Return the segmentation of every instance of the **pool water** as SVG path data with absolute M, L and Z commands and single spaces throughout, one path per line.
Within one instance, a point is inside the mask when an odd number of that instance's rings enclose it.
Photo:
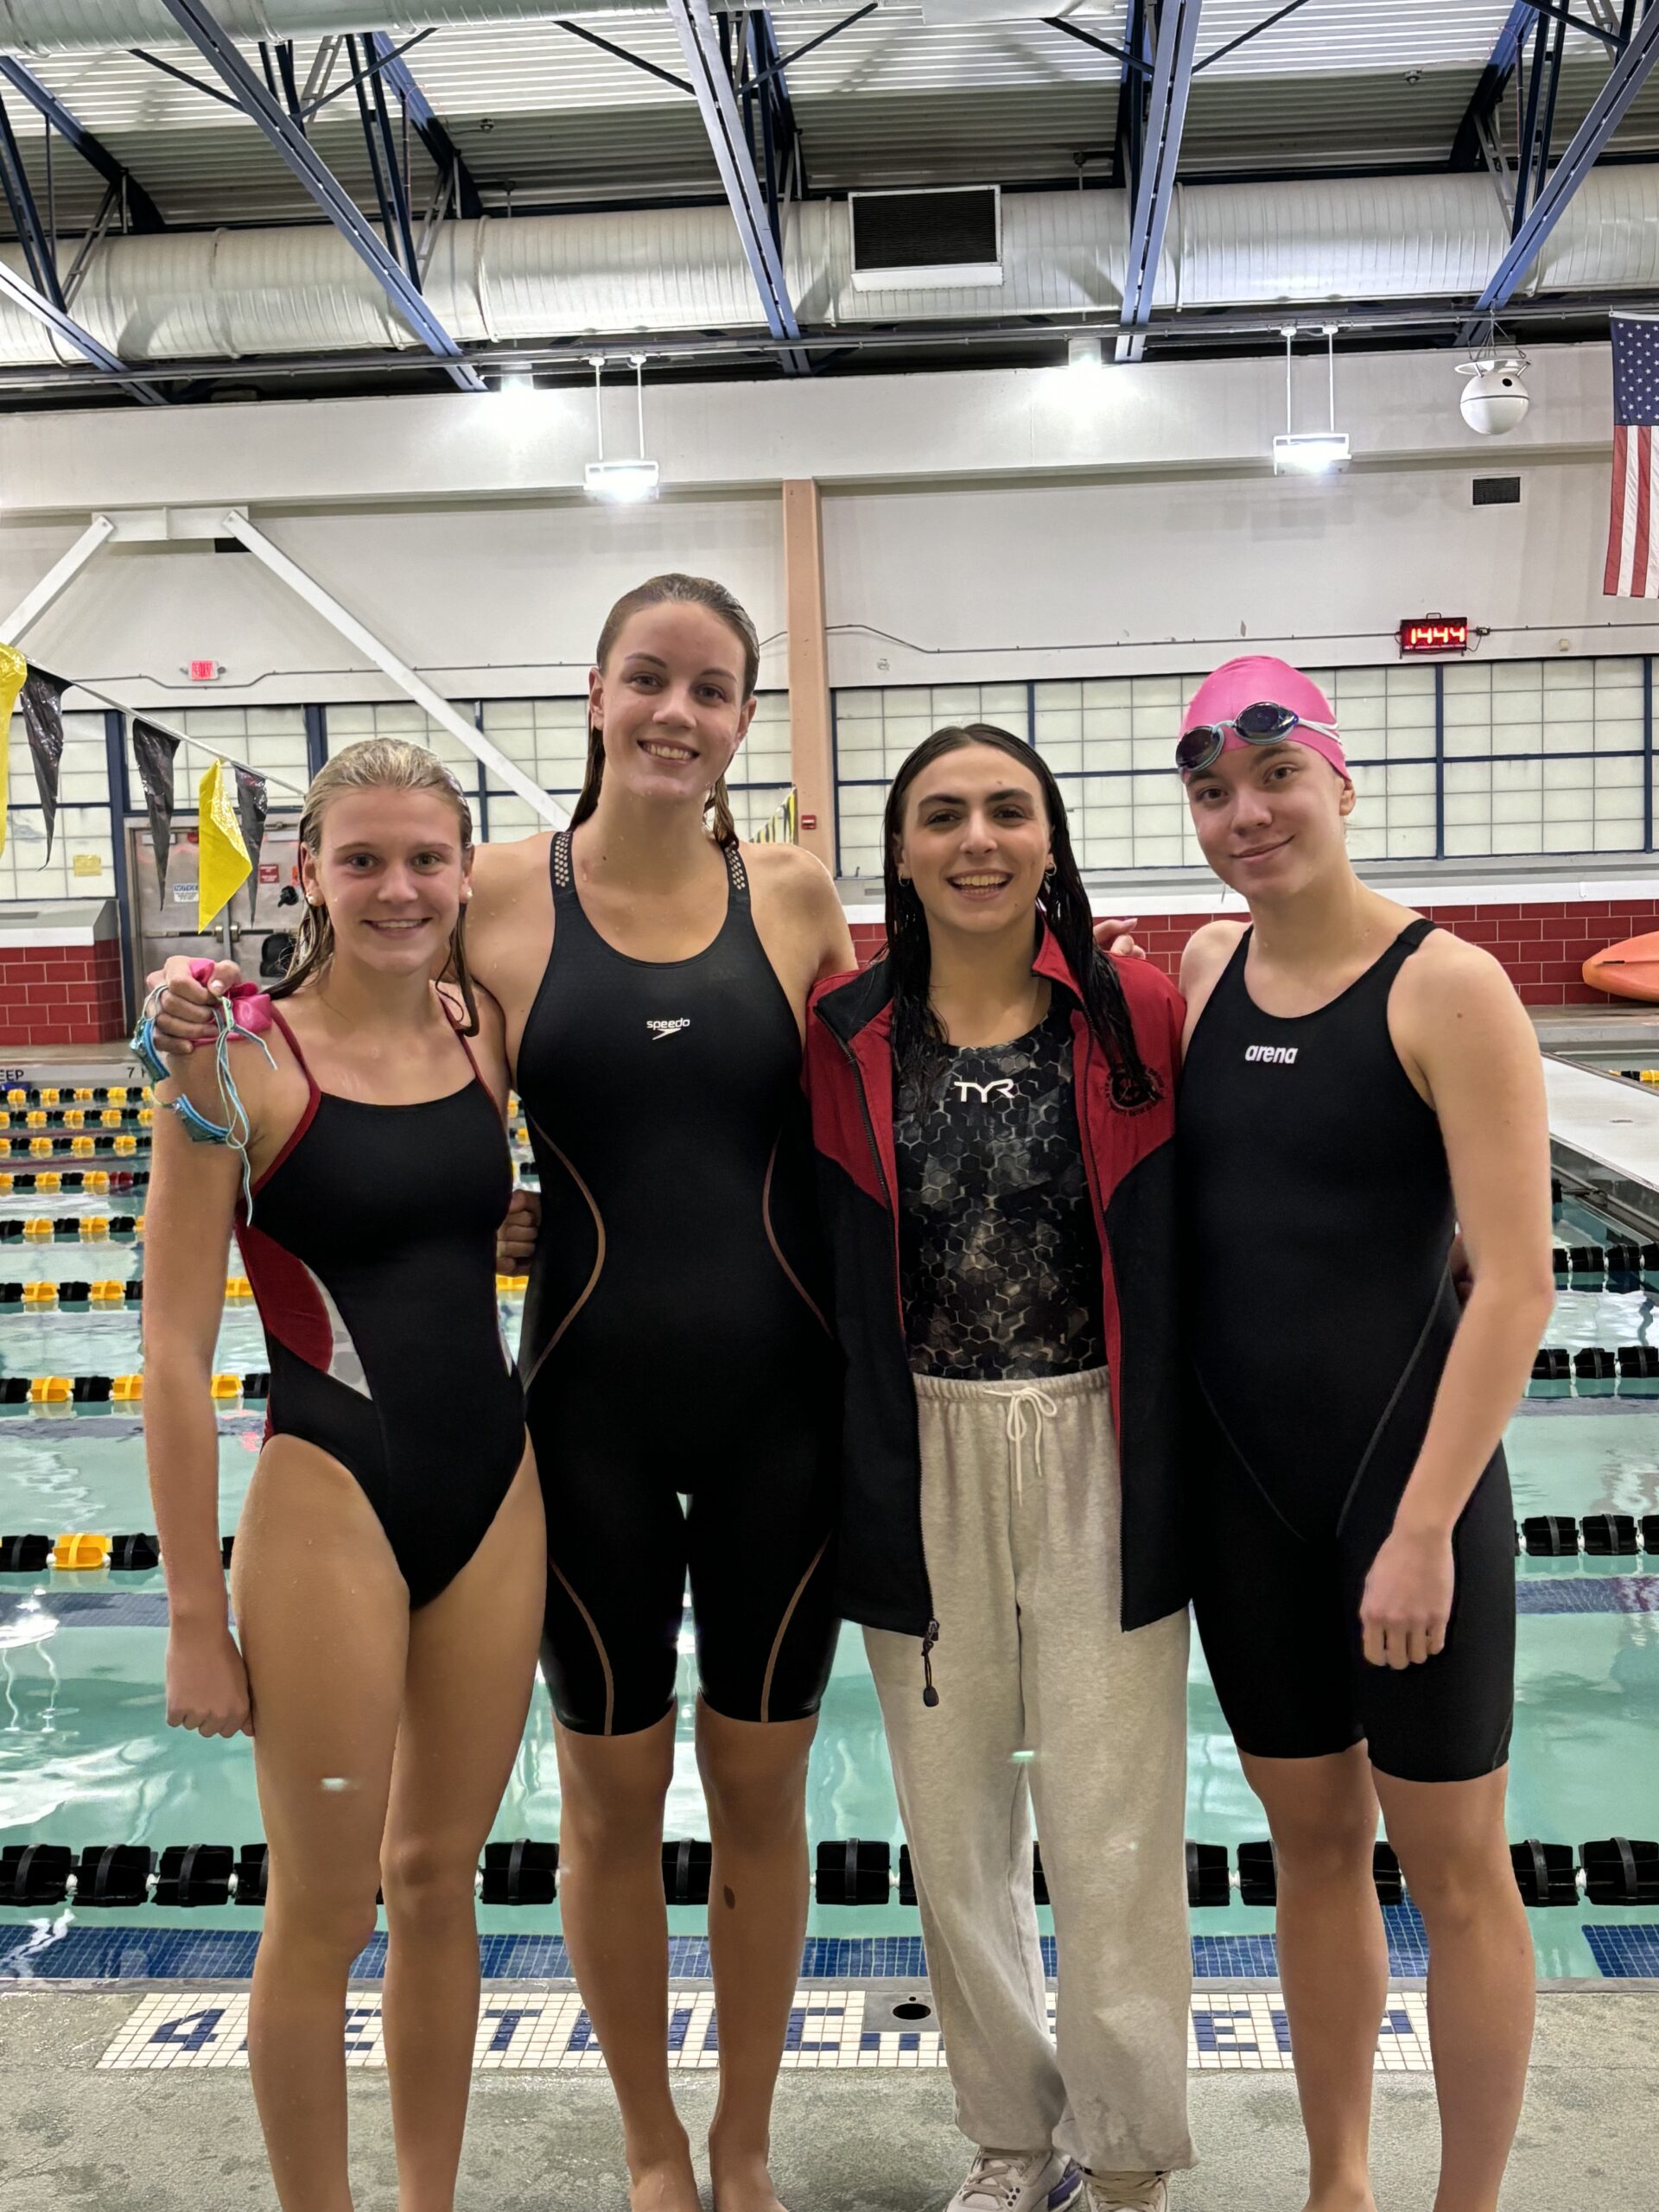
M 161 1693 L 165 1626 L 161 1573 L 0 1574 L 0 1843 L 246 1843 L 262 1836 L 249 1743 L 208 1742 L 164 1726 Z M 1659 1560 L 1522 1559 L 1516 1724 L 1510 1783 L 1510 1834 L 1573 1844 L 1613 1834 L 1659 1838 Z M 1594 1395 L 1529 1398 L 1508 1432 L 1517 1514 L 1659 1513 L 1659 1398 L 1622 1382 Z M 152 1526 L 138 1421 L 124 1414 L 22 1408 L 0 1417 L 0 1532 L 128 1531 Z M 857 1630 L 843 1630 L 810 1769 L 810 1839 L 901 1838 L 879 1710 Z M 0 1308 L 0 1374 L 116 1374 L 140 1366 L 137 1312 Z M 1228 1737 L 1195 1641 L 1189 1681 L 1189 1837 L 1231 1847 L 1267 1832 Z M 21 1940 L 48 1974 L 52 1933 L 115 1921 L 146 1927 L 257 1929 L 257 1910 L 0 1909 L 0 1974 Z M 1633 1291 L 1563 1290 L 1546 1341 L 1572 1347 L 1648 1341 L 1659 1307 L 1659 1276 Z M 560 1800 L 550 1718 L 538 1695 L 493 1834 L 556 1836 Z M 142 1244 L 105 1242 L 0 1244 L 0 1281 L 122 1278 L 142 1270 Z M 1586 1929 L 1659 1921 L 1659 1913 L 1580 1906 L 1530 1913 L 1540 1974 L 1593 1976 L 1603 1971 Z M 671 1837 L 707 1834 L 692 1742 L 695 1687 L 689 1632 L 683 1637 L 677 1757 L 665 1831 Z M 232 1529 L 259 1443 L 260 1414 L 233 1409 L 220 1423 L 221 1528 Z M 914 1936 L 918 1920 L 894 1897 L 886 1907 L 811 1906 L 811 1935 Z M 226 1306 L 216 1365 L 240 1373 L 265 1364 L 251 1305 Z M 1273 1913 L 1235 1901 L 1192 1916 L 1196 1936 L 1241 1936 L 1270 1930 Z M 550 1934 L 557 1929 L 557 1909 L 479 1908 L 485 1933 Z M 1572 1203 L 1558 1211 L 1557 1239 L 1586 1243 L 1614 1233 L 1598 1215 Z M 30 1213 L 81 1211 L 79 1193 L 26 1201 Z M 690 1936 L 702 1928 L 701 1909 L 673 1908 L 671 1927 Z M 518 1300 L 502 1306 L 510 1337 L 518 1330 Z

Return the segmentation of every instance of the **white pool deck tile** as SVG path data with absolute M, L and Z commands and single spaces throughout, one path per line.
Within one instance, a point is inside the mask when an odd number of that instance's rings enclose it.
M 889 2005 L 863 1988 L 816 1986 L 798 1991 L 783 2063 L 785 2070 L 937 2070 L 946 2063 L 939 2030 L 894 2021 Z M 248 1993 L 244 1989 L 152 1993 L 141 1999 L 96 2064 L 99 2070 L 149 2071 L 246 2068 Z M 568 1987 L 544 1986 L 486 1992 L 481 2003 L 473 2064 L 479 2072 L 602 2073 L 605 2063 L 579 1995 Z M 1294 2070 L 1283 2002 L 1276 1991 L 1206 1988 L 1191 1999 L 1188 2069 L 1200 2072 L 1287 2072 Z M 705 1983 L 670 1989 L 670 2063 L 674 2071 L 709 2071 L 719 2065 L 718 2032 L 712 1993 Z M 1424 1996 L 1419 1991 L 1391 1991 L 1376 2049 L 1376 2070 L 1391 2073 L 1431 2071 Z M 346 2063 L 351 2069 L 381 2069 L 385 2063 L 378 1988 L 352 1992 L 345 2021 Z

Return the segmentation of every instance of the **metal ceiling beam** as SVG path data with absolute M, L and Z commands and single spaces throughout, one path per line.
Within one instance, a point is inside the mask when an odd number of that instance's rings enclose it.
M 1144 357 L 1146 326 L 1150 322 L 1160 261 L 1173 199 L 1179 152 L 1194 67 L 1195 49 L 1203 0 L 1164 0 L 1159 16 L 1146 154 L 1135 199 L 1116 357 L 1119 361 L 1139 360 Z
M 1530 203 L 1535 202 L 1548 179 L 1554 133 L 1554 124 L 1567 29 L 1559 19 L 1541 24 L 1535 36 L 1527 91 L 1511 226 L 1511 238 L 1518 235 Z
M 1459 128 L 1451 153 L 1449 167 L 1457 171 L 1478 171 L 1485 158 L 1483 145 L 1484 133 L 1500 107 L 1519 63 L 1525 40 L 1536 21 L 1529 0 L 1515 0 Z
M 1198 73 L 1275 28 L 1279 23 L 1307 4 L 1307 0 L 1285 0 L 1285 3 L 1264 19 L 1200 59 L 1194 64 L 1194 74 Z
M 388 69 L 409 51 L 435 34 L 430 28 L 416 33 L 397 48 L 377 45 L 365 73 L 372 77 Z M 326 89 L 303 107 L 302 115 L 306 121 L 321 109 L 344 96 L 353 87 L 347 83 L 330 91 Z
M 556 27 L 629 65 L 668 84 L 688 96 L 696 96 L 692 84 L 652 62 L 630 52 L 573 20 L 563 19 Z
M 156 204 L 114 155 L 67 110 L 21 61 L 13 57 L 0 57 L 0 74 L 52 125 L 79 156 L 120 194 L 129 231 L 150 233 L 164 227 Z
M 1117 46 L 1067 18 L 1043 18 L 1047 28 L 1060 31 L 1122 64 L 1125 71 L 1144 75 L 1150 74 L 1147 64 L 1131 51 Z
M 0 296 L 7 297 L 54 333 L 60 340 L 111 379 L 118 382 L 142 403 L 158 406 L 168 404 L 162 393 L 108 350 L 66 311 L 4 264 L 0 261 Z
M 1574 14 L 1557 0 L 1527 0 L 1532 12 L 1553 19 L 1566 27 L 1598 40 L 1616 52 L 1623 42 L 1619 35 Z
M 759 179 L 708 0 L 669 0 L 670 10 L 711 147 L 772 335 L 779 340 L 798 340 L 800 334 L 764 190 Z M 791 373 L 805 373 L 810 365 L 806 353 L 791 349 L 782 354 L 783 365 Z M 167 0 L 169 6 L 182 4 L 182 0 Z
M 234 101 L 261 129 L 284 162 L 338 228 L 383 287 L 399 315 L 441 362 L 460 389 L 484 391 L 483 381 L 463 357 L 461 348 L 423 300 L 415 283 L 385 249 L 370 222 L 312 149 L 303 135 L 261 84 L 203 0 L 160 0 L 182 32 L 229 89 Z
M 0 185 L 35 287 L 61 313 L 66 305 L 57 265 L 55 240 L 40 214 L 4 102 L 0 99 Z
M 485 372 L 530 370 L 569 381 L 565 388 L 591 394 L 593 359 L 623 365 L 645 352 L 667 372 L 711 363 L 741 365 L 788 350 L 810 352 L 820 363 L 840 355 L 969 352 L 976 347 L 1046 349 L 1051 365 L 1056 346 L 1072 335 L 1101 334 L 1098 315 L 1076 314 L 885 328 L 804 334 L 795 340 L 779 340 L 760 331 L 641 332 L 596 340 L 588 335 L 541 341 L 515 340 L 478 347 L 469 358 Z M 289 354 L 258 360 L 197 357 L 146 365 L 144 374 L 164 385 L 363 377 L 378 380 L 425 372 L 429 365 L 418 355 L 371 350 Z M 1247 345 L 1282 365 L 1284 305 L 1234 309 L 1173 309 L 1160 315 L 1152 328 L 1162 347 L 1193 348 L 1199 356 L 1217 355 L 1223 344 Z M 1468 310 L 1440 296 L 1419 302 L 1343 302 L 1339 307 L 1344 345 L 1362 350 L 1377 338 L 1454 337 Z M 1608 291 L 1513 304 L 1504 311 L 1503 327 L 1510 332 L 1567 325 L 1585 341 L 1605 344 L 1605 316 L 1617 311 L 1659 315 L 1659 288 L 1629 292 Z M 0 395 L 45 390 L 96 390 L 107 380 L 76 365 L 0 366 Z M 1306 319 L 1325 309 L 1291 309 Z
M 1659 8 L 1651 7 L 1632 30 L 1629 43 L 1615 62 L 1577 134 L 1532 204 L 1510 246 L 1478 302 L 1477 312 L 1484 317 L 1506 307 L 1648 78 L 1659 53 Z M 1471 324 L 1465 328 L 1471 344 L 1478 334 Z
M 347 48 L 367 156 L 389 251 L 418 289 L 421 279 L 407 190 L 381 78 L 371 71 L 372 58 L 355 37 L 347 35 Z
M 1144 106 L 1141 79 L 1150 75 L 1147 0 L 1126 0 L 1124 39 L 1128 51 L 1122 71 L 1113 144 L 1113 186 L 1128 192 L 1132 204 L 1139 186 L 1145 149 Z
M 367 38 L 388 84 L 401 98 L 411 124 L 440 175 L 454 178 L 456 213 L 461 219 L 474 219 L 483 215 L 483 205 L 477 182 L 444 126 L 429 105 L 407 64 L 394 54 L 385 34 L 371 32 Z
M 876 11 L 879 0 L 867 0 L 867 3 L 825 30 L 810 39 L 786 56 L 779 54 L 775 33 L 769 16 L 766 16 L 774 59 L 765 73 L 764 82 L 780 77 L 785 71 L 808 54 Z

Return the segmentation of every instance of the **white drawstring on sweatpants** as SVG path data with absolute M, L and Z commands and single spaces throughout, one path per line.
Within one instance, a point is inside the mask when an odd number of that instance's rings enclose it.
M 1033 1416 L 1030 1434 L 1033 1446 L 1033 1472 L 1039 1482 L 1043 1478 L 1042 1441 L 1044 1424 L 1057 1418 L 1059 1409 L 1055 1400 L 1034 1382 L 1027 1382 L 1007 1388 L 995 1387 L 988 1394 L 1004 1402 L 1007 1408 L 1004 1427 L 1009 1442 L 1016 1502 L 1023 1497 L 1023 1454 L 1027 1438 L 1027 1408 L 1030 1408 Z

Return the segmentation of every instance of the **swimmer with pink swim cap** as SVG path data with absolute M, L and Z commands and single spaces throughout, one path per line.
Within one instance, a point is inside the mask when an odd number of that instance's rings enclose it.
M 1320 754 L 1346 782 L 1351 782 L 1330 702 L 1311 679 L 1283 661 L 1269 656 L 1246 656 L 1228 662 L 1211 674 L 1194 696 L 1185 715 L 1175 759 L 1185 781 L 1211 766 L 1224 752 L 1285 742 L 1299 743 Z

